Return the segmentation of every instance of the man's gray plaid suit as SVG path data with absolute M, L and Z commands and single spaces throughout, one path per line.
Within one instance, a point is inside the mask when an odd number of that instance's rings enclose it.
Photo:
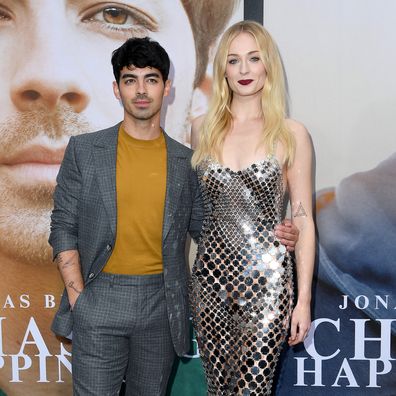
M 119 301 L 116 315 L 124 315 L 121 326 L 128 327 L 132 314 L 127 308 L 135 309 L 139 305 L 151 306 L 153 311 L 164 302 L 162 312 L 157 315 L 155 321 L 162 317 L 161 331 L 170 333 L 172 346 L 178 355 L 183 355 L 189 348 L 189 330 L 187 289 L 188 269 L 185 258 L 185 245 L 188 231 L 195 240 L 199 235 L 203 218 L 201 198 L 196 175 L 190 164 L 192 151 L 165 134 L 167 150 L 167 178 L 162 240 L 163 274 L 155 276 L 132 277 L 107 274 L 101 272 L 111 253 L 115 243 L 117 211 L 116 204 L 116 153 L 119 124 L 103 131 L 72 137 L 67 147 L 58 177 L 54 197 L 54 208 L 51 218 L 51 232 L 49 241 L 53 249 L 53 257 L 65 250 L 78 250 L 85 287 L 71 313 L 66 290 L 63 294 L 59 309 L 52 324 L 52 330 L 59 335 L 68 336 L 83 324 L 95 328 L 115 312 L 111 301 Z M 105 373 L 98 370 L 96 378 L 90 382 L 95 392 L 81 391 L 83 395 L 99 395 L 116 394 L 109 390 Z M 109 359 L 117 354 L 109 345 L 92 341 L 92 345 L 81 345 L 85 354 L 98 355 L 103 353 L 96 348 L 104 348 L 102 359 Z M 128 394 L 149 396 L 159 395 L 163 391 L 150 390 L 150 383 L 142 385 L 145 391 L 137 391 Z M 132 296 L 135 281 L 147 292 L 145 296 L 140 295 Z M 150 356 L 141 357 L 141 366 L 153 364 Z M 143 310 L 135 319 L 140 325 L 148 312 Z M 78 374 L 75 369 L 81 365 L 73 358 L 73 381 Z M 130 332 L 132 341 L 135 329 L 126 328 L 126 333 Z M 139 370 L 135 370 L 134 381 L 139 380 Z M 73 351 L 77 348 L 78 340 L 73 341 Z M 118 297 L 111 297 L 113 292 L 120 293 Z M 154 325 L 146 323 L 146 328 Z M 79 331 L 86 331 L 83 326 Z

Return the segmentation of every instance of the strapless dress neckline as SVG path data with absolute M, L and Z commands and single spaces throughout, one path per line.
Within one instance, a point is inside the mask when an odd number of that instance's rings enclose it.
M 279 161 L 274 155 L 270 154 L 264 158 L 260 160 L 256 161 L 245 167 L 239 170 L 234 170 L 228 166 L 222 164 L 213 158 L 209 158 L 208 161 L 217 167 L 226 171 L 230 173 L 231 174 L 241 174 L 247 172 L 253 168 L 265 164 L 270 163 L 274 164 L 279 171 L 281 171 L 281 167 Z

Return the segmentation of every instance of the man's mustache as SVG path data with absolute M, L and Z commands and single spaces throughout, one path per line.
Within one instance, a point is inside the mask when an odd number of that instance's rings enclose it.
M 0 156 L 2 152 L 7 153 L 14 150 L 16 146 L 24 145 L 37 136 L 42 135 L 46 136 L 54 140 L 60 140 L 63 138 L 77 135 L 88 132 L 92 132 L 95 128 L 90 124 L 84 116 L 74 111 L 68 106 L 60 105 L 55 112 L 49 113 L 43 109 L 30 111 L 21 112 L 9 117 L 4 120 L 0 121 L 0 137 L 1 141 L 0 150 Z
M 135 99 L 134 97 L 133 101 L 144 100 L 151 101 L 151 98 L 148 97 L 147 94 L 136 94 Z

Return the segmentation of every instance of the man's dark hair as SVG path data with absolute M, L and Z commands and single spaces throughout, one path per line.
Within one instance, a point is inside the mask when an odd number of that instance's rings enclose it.
M 121 71 L 124 67 L 136 66 L 134 67 L 141 68 L 150 67 L 158 69 L 162 76 L 164 83 L 168 78 L 170 63 L 169 56 L 162 46 L 158 42 L 154 41 L 147 37 L 143 38 L 130 38 L 120 47 L 113 51 L 111 62 L 112 62 L 114 76 L 118 85 L 119 84 Z

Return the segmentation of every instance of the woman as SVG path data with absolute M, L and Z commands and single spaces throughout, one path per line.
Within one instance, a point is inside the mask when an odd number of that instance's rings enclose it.
M 213 95 L 209 112 L 193 125 L 192 140 L 196 149 L 192 161 L 198 173 L 206 210 L 206 216 L 196 259 L 192 273 L 191 307 L 210 395 L 265 395 L 271 393 L 273 377 L 281 346 L 286 338 L 291 323 L 288 345 L 295 345 L 303 340 L 309 331 L 311 287 L 314 257 L 314 226 L 312 216 L 311 158 L 312 152 L 310 137 L 303 125 L 285 117 L 286 109 L 284 76 L 279 54 L 275 44 L 266 30 L 256 22 L 244 21 L 231 26 L 221 39 L 214 63 Z M 286 188 L 289 192 L 293 222 L 301 231 L 296 247 L 298 293 L 296 305 L 293 310 L 293 260 L 286 248 L 274 234 L 274 227 L 282 221 L 284 195 Z

